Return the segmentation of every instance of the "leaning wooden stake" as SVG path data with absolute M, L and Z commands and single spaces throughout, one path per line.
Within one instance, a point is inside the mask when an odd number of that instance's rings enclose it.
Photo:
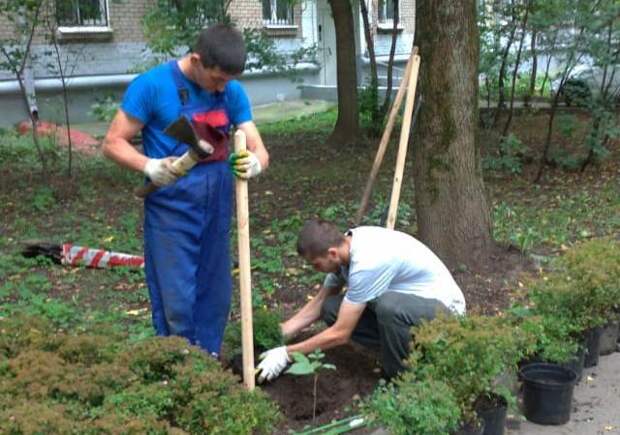
M 408 80 L 407 94 L 406 99 L 397 158 L 395 171 L 386 227 L 390 229 L 394 229 L 395 225 L 404 169 L 410 132 L 415 96 L 418 75 L 420 63 L 420 57 L 416 54 L 412 56 L 412 66 Z
M 391 107 L 387 122 L 381 139 L 370 174 L 369 178 L 365 187 L 360 205 L 354 221 L 356 226 L 360 224 L 368 206 L 374 183 L 383 160 L 388 143 L 399 111 L 401 106 L 403 97 L 407 88 L 408 80 L 410 75 L 413 57 L 418 54 L 418 47 L 413 47 L 411 56 L 408 61 L 396 95 Z
M 248 193 L 248 182 L 236 177 L 236 198 L 237 218 L 240 291 L 240 298 L 242 341 L 243 378 L 244 386 L 249 390 L 255 389 L 254 364 L 253 328 L 252 317 L 251 278 L 250 251 L 249 216 Z M 235 153 L 246 149 L 246 137 L 244 131 L 236 130 L 234 137 L 234 143 Z

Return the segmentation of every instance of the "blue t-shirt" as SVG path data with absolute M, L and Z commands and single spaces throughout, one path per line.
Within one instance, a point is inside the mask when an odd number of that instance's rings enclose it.
M 182 107 L 177 85 L 174 80 L 172 67 L 170 63 L 166 63 L 152 69 L 140 75 L 133 80 L 126 91 L 120 108 L 127 114 L 137 119 L 144 124 L 142 132 L 144 151 L 147 156 L 153 158 L 161 158 L 173 155 L 181 155 L 186 149 L 175 149 L 177 142 L 162 132 L 166 127 L 180 116 Z M 187 91 L 187 102 L 184 107 L 203 107 L 202 115 L 206 115 L 210 124 L 228 134 L 231 125 L 237 125 L 252 120 L 252 115 L 249 100 L 241 84 L 236 80 L 232 80 L 227 83 L 224 92 L 209 92 L 190 80 L 181 73 L 181 83 Z

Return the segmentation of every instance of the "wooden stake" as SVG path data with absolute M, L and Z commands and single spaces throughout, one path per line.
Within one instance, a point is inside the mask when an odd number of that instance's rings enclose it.
M 240 297 L 242 344 L 243 376 L 244 386 L 249 390 L 255 389 L 254 363 L 253 329 L 252 316 L 251 279 L 250 250 L 249 213 L 248 196 L 248 182 L 235 176 L 236 180 L 236 198 L 237 220 L 240 291 Z M 244 131 L 236 130 L 234 137 L 234 148 L 237 153 L 246 149 L 246 137 Z
M 390 229 L 394 229 L 395 225 L 404 169 L 410 132 L 418 74 L 419 73 L 420 57 L 416 54 L 412 56 L 412 66 L 408 80 L 407 94 L 406 99 L 397 158 L 395 171 L 386 227 Z
M 408 61 L 396 95 L 391 107 L 387 122 L 382 136 L 380 142 L 371 171 L 362 198 L 359 208 L 354 221 L 355 226 L 360 224 L 368 206 L 374 183 L 383 160 L 396 118 L 400 109 L 407 85 L 411 70 L 413 56 L 417 55 L 418 47 L 413 47 L 411 56 Z

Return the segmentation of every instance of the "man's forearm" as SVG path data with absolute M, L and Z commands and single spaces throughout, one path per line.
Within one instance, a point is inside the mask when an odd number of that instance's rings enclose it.
M 329 294 L 339 291 L 339 289 L 327 289 L 322 286 L 317 295 L 292 317 L 281 325 L 282 331 L 285 338 L 289 338 L 295 335 L 300 331 L 313 323 L 320 318 L 322 305 Z
M 293 352 L 300 352 L 306 354 L 312 352 L 317 349 L 325 350 L 331 348 L 347 343 L 349 339 L 349 335 L 341 332 L 332 327 L 331 327 L 310 338 L 299 343 L 288 345 L 286 349 L 289 354 Z
M 106 139 L 103 146 L 103 154 L 120 165 L 138 172 L 142 172 L 148 160 L 148 157 L 138 151 L 127 141 L 121 138 L 115 138 L 110 140 Z
M 303 307 L 303 308 L 287 321 L 283 322 L 281 326 L 283 334 L 285 338 L 291 337 L 297 334 L 298 332 L 314 323 L 320 317 L 321 305 L 317 299 L 315 298 Z

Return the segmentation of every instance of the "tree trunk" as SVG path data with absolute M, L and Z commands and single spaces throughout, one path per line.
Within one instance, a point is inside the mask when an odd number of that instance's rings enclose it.
M 531 0 L 527 0 L 525 7 L 525 12 L 522 24 L 522 31 L 514 67 L 512 77 L 510 98 L 509 109 L 508 117 L 505 123 L 502 134 L 502 138 L 506 137 L 513 117 L 514 109 L 514 103 L 516 82 L 518 78 L 518 69 L 520 65 L 521 54 L 526 34 L 526 28 L 531 4 Z
M 359 2 L 361 10 L 365 38 L 370 62 L 370 89 L 372 101 L 371 112 L 371 124 L 369 133 L 375 137 L 380 135 L 383 122 L 383 116 L 379 110 L 379 105 L 378 86 L 379 88 L 376 56 L 374 46 L 374 42 L 370 26 L 368 9 L 366 5 L 366 0 L 360 0 Z
M 505 105 L 505 81 L 508 58 L 518 25 L 516 13 L 514 4 L 513 3 L 512 12 L 511 29 L 506 46 L 502 54 L 502 58 L 499 72 L 498 83 L 498 101 L 493 120 L 493 127 L 497 126 L 501 112 Z
M 338 144 L 350 144 L 355 143 L 360 134 L 358 101 L 355 50 L 355 37 L 353 15 L 350 0 L 329 0 L 335 27 L 336 36 L 337 62 L 338 117 L 334 129 L 327 140 L 331 143 Z
M 490 215 L 484 192 L 479 148 L 477 142 L 479 37 L 476 21 L 476 0 L 418 0 L 416 13 L 418 42 L 421 58 L 420 87 L 425 99 L 425 105 L 422 111 L 414 149 L 414 166 L 416 211 L 420 238 L 427 244 L 451 267 L 463 264 L 474 267 L 487 256 L 492 245 Z
M 389 109 L 392 96 L 393 67 L 398 33 L 398 26 L 400 13 L 399 8 L 399 1 L 393 1 L 393 24 L 389 57 L 387 69 L 387 76 L 386 91 L 383 103 L 380 110 L 381 113 L 387 114 Z
M 537 53 L 536 40 L 538 36 L 538 33 L 536 29 L 532 30 L 531 43 L 530 49 L 531 49 L 532 62 L 532 66 L 530 78 L 530 84 L 527 96 L 528 105 L 531 98 L 535 92 L 535 87 L 537 75 Z

